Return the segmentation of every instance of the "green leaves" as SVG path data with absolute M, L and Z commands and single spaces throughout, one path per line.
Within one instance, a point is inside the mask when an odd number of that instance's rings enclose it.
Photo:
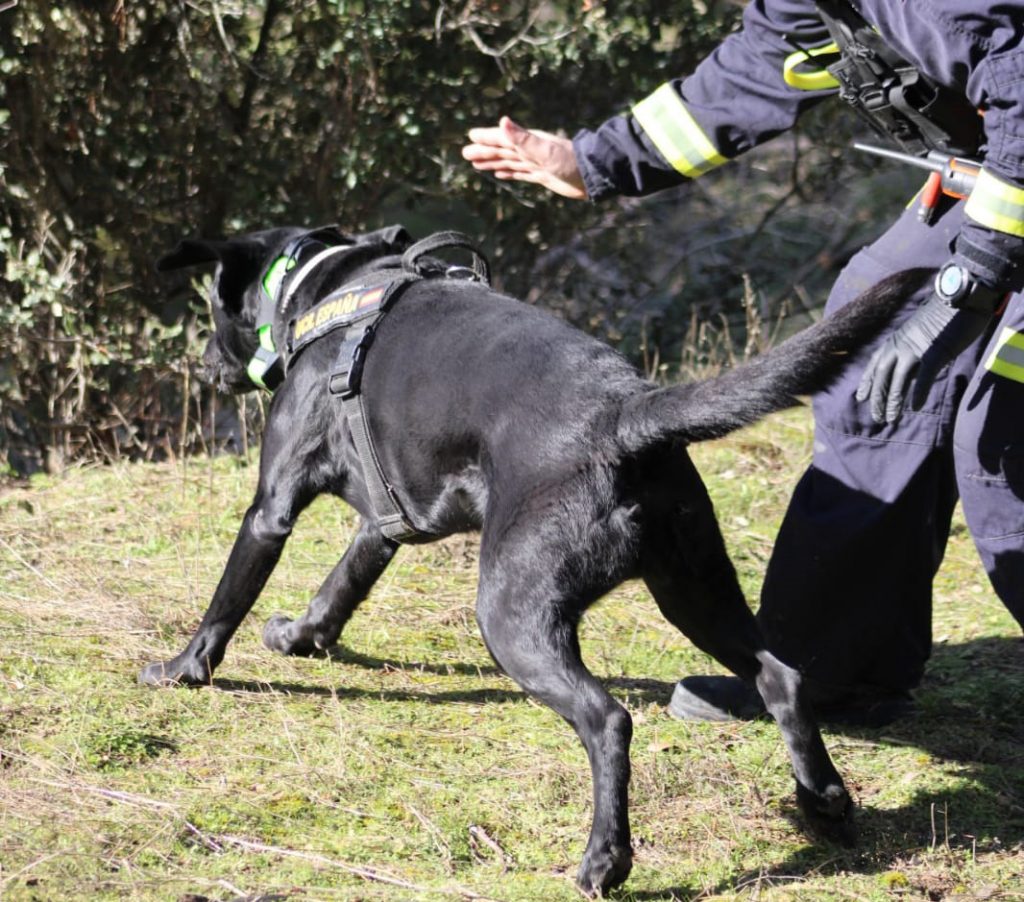
M 198 358 L 196 310 L 206 310 L 182 276 L 157 279 L 152 260 L 185 235 L 208 235 L 288 223 L 338 222 L 352 232 L 402 219 L 419 233 L 455 225 L 487 237 L 506 289 L 527 293 L 537 253 L 585 229 L 601 212 L 537 198 L 537 193 L 480 178 L 458 156 L 467 128 L 510 114 L 538 127 L 571 131 L 601 121 L 668 75 L 692 65 L 736 11 L 724 2 L 698 18 L 686 5 L 657 0 L 598 3 L 587 13 L 579 0 L 512 2 L 409 0 L 389 3 L 325 0 L 202 3 L 60 4 L 25 0 L 0 14 L 0 255 L 0 352 L 17 376 L 20 413 L 0 407 L 0 465 L 8 446 L 61 446 L 66 457 L 96 453 L 98 446 L 147 455 L 156 447 L 189 445 L 180 435 L 183 402 L 198 415 L 212 400 L 180 377 Z M 13 398 L 0 386 L 0 405 Z

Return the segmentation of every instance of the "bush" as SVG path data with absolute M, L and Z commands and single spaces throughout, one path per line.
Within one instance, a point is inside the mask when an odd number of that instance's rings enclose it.
M 273 224 L 337 222 L 351 232 L 401 220 L 416 234 L 456 226 L 482 237 L 496 264 L 499 287 L 546 304 L 647 362 L 679 353 L 692 322 L 692 302 L 715 298 L 706 315 L 741 310 L 744 271 L 758 271 L 752 292 L 820 250 L 821 233 L 767 253 L 774 266 L 747 266 L 751 225 L 753 197 L 739 214 L 713 176 L 689 194 L 683 219 L 677 193 L 653 202 L 595 206 L 550 200 L 522 187 L 494 183 L 474 174 L 458 155 L 466 129 L 508 113 L 543 128 L 593 126 L 672 75 L 690 70 L 736 19 L 740 6 L 730 2 L 672 3 L 662 0 L 527 2 L 397 0 L 391 4 L 342 0 L 129 4 L 119 0 L 58 4 L 23 0 L 0 14 L 0 279 L 6 298 L 0 312 L 0 463 L 24 472 L 84 457 L 186 453 L 239 436 L 233 408 L 217 417 L 217 401 L 194 377 L 209 314 L 189 275 L 157 279 L 151 261 L 186 235 L 214 236 Z M 700 277 L 680 279 L 679 256 L 695 260 Z M 765 180 L 758 203 L 773 204 L 784 192 Z M 708 251 L 724 226 L 731 230 L 716 250 Z M 793 168 L 790 146 L 778 165 Z M 660 227 L 636 238 L 651 221 Z

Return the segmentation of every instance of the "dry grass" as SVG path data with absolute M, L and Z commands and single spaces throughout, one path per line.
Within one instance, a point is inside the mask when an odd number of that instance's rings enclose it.
M 589 775 L 584 754 L 566 726 L 494 669 L 474 624 L 475 544 L 471 538 L 405 550 L 350 625 L 338 652 L 322 659 L 286 659 L 266 653 L 258 639 L 263 621 L 278 608 L 297 614 L 353 534 L 353 518 L 340 504 L 322 500 L 303 518 L 253 617 L 242 626 L 211 690 L 151 692 L 133 683 L 140 665 L 180 649 L 206 607 L 254 484 L 254 467 L 225 460 L 79 470 L 0 493 L 0 898 L 17 900 L 237 898 L 273 894 L 299 899 L 569 899 L 589 823 Z M 853 852 L 809 843 L 794 817 L 791 780 L 777 732 L 771 724 L 686 725 L 669 720 L 663 710 L 675 678 L 715 666 L 663 623 L 641 586 L 628 584 L 589 614 L 582 633 L 585 656 L 634 716 L 632 811 L 637 857 L 624 899 L 1024 899 L 1024 653 L 1017 629 L 988 586 L 960 526 L 938 583 L 935 654 L 917 718 L 883 731 L 830 732 L 828 742 L 862 805 L 860 846 Z M 754 598 L 788 492 L 809 454 L 808 416 L 799 410 L 697 451 L 748 594 Z

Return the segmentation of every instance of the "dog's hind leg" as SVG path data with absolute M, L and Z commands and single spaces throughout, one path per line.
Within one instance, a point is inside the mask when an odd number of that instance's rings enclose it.
M 846 841 L 851 837 L 852 803 L 841 778 L 830 759 L 808 702 L 804 699 L 799 673 L 781 662 L 767 650 L 758 625 L 745 600 L 725 548 L 709 499 L 701 486 L 700 493 L 690 492 L 684 513 L 677 512 L 661 529 L 652 529 L 642 562 L 643 576 L 662 613 L 696 645 L 739 676 L 755 685 L 780 728 L 796 775 L 798 801 L 812 827 L 834 839 Z
M 355 609 L 366 597 L 395 554 L 397 544 L 386 539 L 372 522 L 364 519 L 354 540 L 322 585 L 303 616 L 294 621 L 279 613 L 268 620 L 263 633 L 263 642 L 269 649 L 290 655 L 307 655 L 334 645 Z
M 577 878 L 578 885 L 587 895 L 596 895 L 626 880 L 632 863 L 628 815 L 629 749 L 633 725 L 629 713 L 609 695 L 581 661 L 576 629 L 578 614 L 572 599 L 564 599 L 553 584 L 549 560 L 528 565 L 524 560 L 519 568 L 502 563 L 500 576 L 482 563 L 477 618 L 488 649 L 505 672 L 529 694 L 552 708 L 574 728 L 587 751 L 592 771 L 594 810 L 591 834 Z

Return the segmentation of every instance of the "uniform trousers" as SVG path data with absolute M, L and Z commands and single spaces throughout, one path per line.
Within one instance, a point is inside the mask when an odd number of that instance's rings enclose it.
M 983 336 L 939 373 L 920 409 L 907 409 L 892 426 L 873 423 L 867 402 L 858 403 L 853 395 L 873 350 L 883 338 L 863 350 L 834 386 L 813 399 L 815 426 L 813 461 L 794 491 L 766 573 L 758 618 L 772 652 L 805 674 L 811 695 L 816 701 L 903 692 L 918 685 L 931 650 L 932 582 L 944 555 L 955 503 L 959 496 L 970 532 L 997 595 L 1024 626 L 1024 295 L 1014 294 Z M 963 214 L 963 204 L 945 198 L 935 222 L 920 222 L 913 203 L 883 236 L 856 254 L 842 272 L 827 301 L 826 316 L 890 273 L 913 267 L 937 268 L 950 258 Z M 891 327 L 895 330 L 930 295 L 930 283 L 910 297 Z

